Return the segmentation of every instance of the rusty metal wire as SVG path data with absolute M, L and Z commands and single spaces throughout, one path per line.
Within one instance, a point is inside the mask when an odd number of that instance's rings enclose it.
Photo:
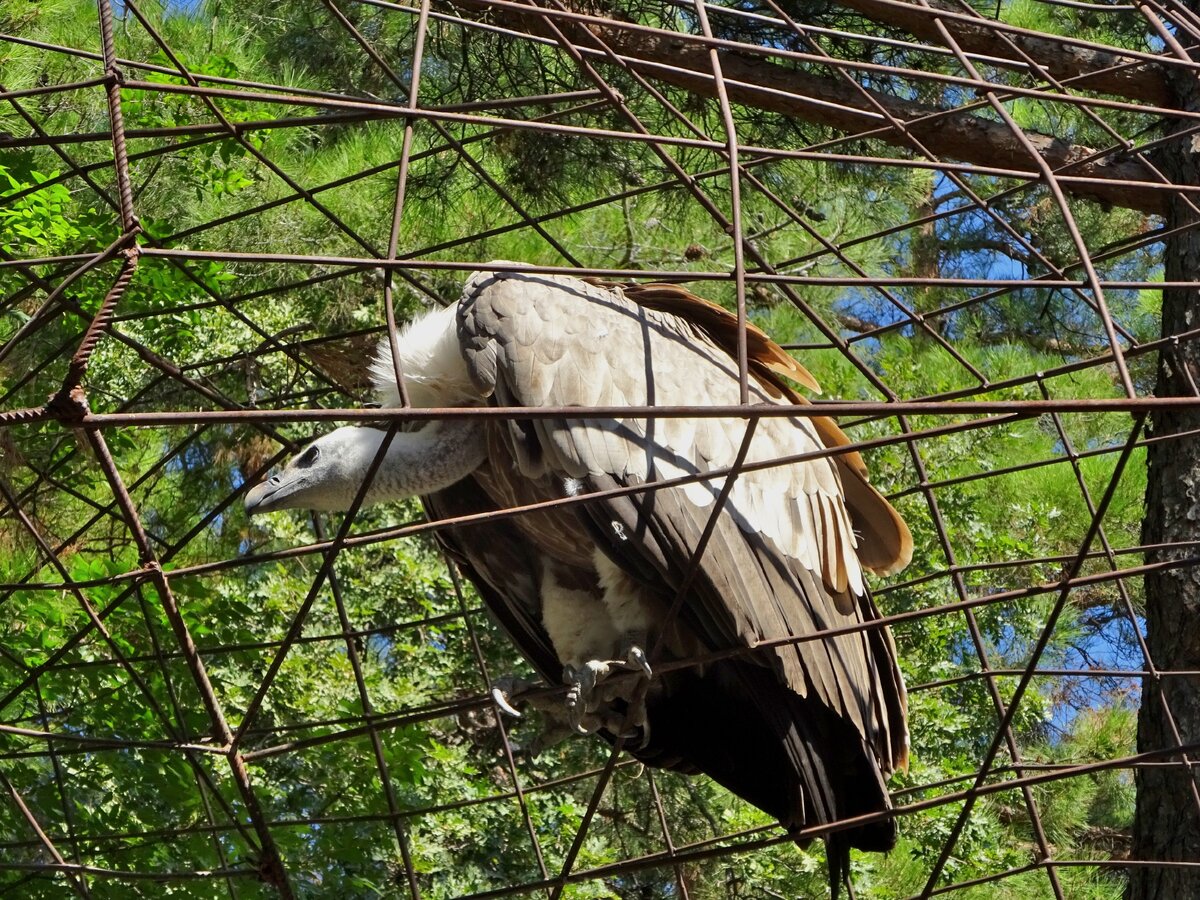
M 1130 858 L 1129 854 L 1063 855 L 1046 823 L 1046 786 L 1108 773 L 1194 767 L 1200 747 L 1185 736 L 1166 693 L 1155 689 L 1169 741 L 1093 760 L 1045 761 L 1016 723 L 1034 686 L 1124 692 L 1200 676 L 1153 659 L 1138 601 L 1141 578 L 1200 564 L 1200 542 L 1114 541 L 1110 509 L 1145 449 L 1198 436 L 1146 432 L 1152 413 L 1200 409 L 1200 389 L 1155 397 L 1148 368 L 1156 357 L 1173 366 L 1200 329 L 1151 336 L 1127 319 L 1131 294 L 1197 286 L 1124 265 L 1192 226 L 1157 224 L 1173 204 L 1200 219 L 1200 186 L 1174 182 L 1157 160 L 1163 144 L 1200 130 L 1200 112 L 1176 106 L 1161 83 L 1199 75 L 1200 16 L 1176 0 L 1125 5 L 1040 0 L 1060 10 L 1141 23 L 1147 49 L 1116 49 L 1078 35 L 1054 38 L 1064 52 L 1098 60 L 1088 72 L 1038 52 L 1039 33 L 989 18 L 964 2 L 847 0 L 847 9 L 898 29 L 886 35 L 804 24 L 776 0 L 749 5 L 672 0 L 651 25 L 609 17 L 573 2 L 319 0 L 325 37 L 351 48 L 391 100 L 349 83 L 328 91 L 204 71 L 172 45 L 170 15 L 135 0 L 97 0 L 96 41 L 68 47 L 19 33 L 0 34 L 3 47 L 69 61 L 70 80 L 0 89 L 0 105 L 22 133 L 0 133 L 0 153 L 44 152 L 59 168 L 1 198 L 10 207 L 57 186 L 85 193 L 112 219 L 109 239 L 15 254 L 0 233 L 0 316 L 15 316 L 0 349 L 0 549 L 31 548 L 0 588 L 0 610 L 21 611 L 53 596 L 67 597 L 82 613 L 32 657 L 0 643 L 0 868 L 8 893 L 62 888 L 87 899 L 100 886 L 173 881 L 230 897 L 311 894 L 285 848 L 330 829 L 361 827 L 394 863 L 393 889 L 415 899 L 449 890 L 417 865 L 414 828 L 441 815 L 518 816 L 536 866 L 468 896 L 563 896 L 573 884 L 615 883 L 651 871 L 687 899 L 693 868 L 881 818 L 880 813 L 783 836 L 774 826 L 711 827 L 706 838 L 671 817 L 660 776 L 645 775 L 651 850 L 603 861 L 584 853 L 590 830 L 620 819 L 620 780 L 643 776 L 617 743 L 564 777 L 528 765 L 491 696 L 490 626 L 447 559 L 452 610 L 412 610 L 400 621 L 362 621 L 346 594 L 346 556 L 483 521 L 594 501 L 596 494 L 434 522 L 410 520 L 363 527 L 356 515 L 367 485 L 337 527 L 315 515 L 306 536 L 266 547 L 248 528 L 237 556 L 206 553 L 211 535 L 238 518 L 242 493 L 296 447 L 296 424 L 370 420 L 387 426 L 389 439 L 408 423 L 455 416 L 514 417 L 518 409 L 413 410 L 402 385 L 401 409 L 362 409 L 364 393 L 335 355 L 356 361 L 382 335 L 396 347 L 399 311 L 439 300 L 478 263 L 477 246 L 519 235 L 542 241 L 542 260 L 511 263 L 515 270 L 689 284 L 736 307 L 742 405 L 595 409 L 592 414 L 737 418 L 747 423 L 738 461 L 702 476 L 721 486 L 708 526 L 742 472 L 855 450 L 894 454 L 893 498 L 929 537 L 920 568 L 877 585 L 881 619 L 655 665 L 659 672 L 863 629 L 948 627 L 961 634 L 962 659 L 909 688 L 914 697 L 949 697 L 978 684 L 995 726 L 966 774 L 893 786 L 901 829 L 934 814 L 947 824 L 922 867 L 920 899 L 1029 876 L 1061 900 L 1071 870 L 1197 865 Z M 1069 473 L 1086 526 L 1065 553 L 978 559 L 953 516 L 960 489 L 1049 470 Z M 788 348 L 837 358 L 857 377 L 861 396 L 786 408 L 749 405 L 746 323 L 758 304 L 794 307 L 807 337 Z M 172 760 L 204 814 L 173 826 L 135 831 L 93 827 L 79 762 L 133 755 Z M 844 234 L 771 179 L 780 165 L 825 165 L 877 176 L 924 174 L 940 186 L 922 213 Z M 439 104 L 424 97 L 431 41 L 495 37 L 569 65 L 584 86 L 530 82 L 508 96 Z M 617 190 L 529 200 L 487 161 L 513 137 L 567 141 L 653 162 Z M 235 147 L 270 190 L 197 221 L 149 222 L 142 195 L 171 161 L 216 146 Z M 491 793 L 457 798 L 408 790 L 394 736 L 432 722 L 485 731 L 495 743 Z M 1014 374 L 971 356 L 954 317 L 997 308 L 1024 296 L 1050 305 L 1061 297 L 1091 334 L 1035 335 L 1054 364 Z M 685 205 L 726 243 L 722 253 L 595 253 L 575 223 L 588 214 L 664 197 Z M 193 586 L 236 575 L 249 583 L 284 565 L 306 573 L 308 594 L 291 600 L 286 627 L 213 642 L 184 599 Z M 471 685 L 382 709 L 367 661 L 373 641 L 399 642 L 460 626 Z M 381 805 L 350 813 L 330 794 L 307 815 L 278 813 L 276 773 L 316 752 L 369 755 Z M 1022 261 L 1021 272 L 927 272 L 870 262 L 870 247 L 911 247 L 946 223 L 971 221 Z M 219 500 L 186 512 L 186 526 L 165 528 L 141 501 L 213 440 L 256 442 Z M 1027 863 L 958 879 L 951 864 L 976 804 L 1010 798 L 1028 825 Z M 393 156 L 345 175 L 298 171 L 263 136 L 384 128 L 398 140 Z M 342 658 L 353 702 L 277 720 L 263 713 L 300 650 Z M 469 172 L 492 213 L 451 235 L 412 224 L 422 165 Z M 751 465 L 743 459 L 762 415 L 839 415 L 854 444 Z M 1055 451 L 1013 464 L 937 467 L 933 448 L 1034 420 L 1053 436 Z M 1117 663 L 1054 657 L 1059 623 L 1090 590 L 1100 592 L 1125 654 Z M 129 734 L 88 732 L 45 704 L 46 685 L 76 678 L 79 705 L 104 704 L 116 690 L 136 695 L 150 724 Z M 247 346 L 182 359 L 145 338 L 149 327 L 202 312 L 248 334 Z M 955 373 L 944 387 L 904 395 L 871 350 L 899 336 L 928 344 Z M 348 325 L 308 321 L 278 330 L 261 311 L 310 290 L 362 294 L 382 307 Z M 301 208 L 318 223 L 308 247 L 240 246 L 228 230 Z M 756 147 L 741 125 L 741 108 L 815 118 L 817 135 Z M 999 653 L 979 622 L 992 613 L 1040 617 L 1019 664 Z M 147 870 L 94 864 L 136 847 L 187 841 L 194 865 Z M 1033 107 L 1044 121 L 1078 114 L 1106 144 L 1069 153 L 1028 124 Z M 1142 217 L 1102 247 L 1093 245 L 1079 197 L 1136 211 Z M 392 197 L 376 233 L 339 211 L 342 194 L 382 182 Z M 169 307 L 129 299 L 148 265 L 188 283 L 193 297 Z M 569 834 L 556 834 L 534 809 L 539 797 L 571 789 L 582 812 Z M 67 127 L 57 104 L 96 95 L 108 125 L 88 132 Z M 69 564 L 80 545 L 105 541 L 121 564 L 83 577 Z M 362 23 L 367 12 L 409 28 L 411 48 L 401 59 Z M 1126 416 L 1117 439 L 1081 445 L 1073 418 Z M 160 102 L 186 109 L 191 121 L 128 126 L 129 110 Z M 810 297 L 836 289 L 888 311 L 871 322 Z M 133 429 L 152 451 L 136 470 L 118 465 L 112 448 Z M 97 353 L 128 361 L 131 388 L 94 379 Z M 69 498 L 84 510 L 70 529 L 41 519 L 50 498 Z M 7 766 L 42 766 L 46 791 L 22 790 Z M 978 134 L 943 154 L 939 140 L 969 118 Z M 224 685 L 224 660 L 246 661 L 252 684 Z M 318 601 L 335 610 L 335 630 L 306 631 Z M 212 267 L 259 277 L 266 287 L 205 279 Z M 894 62 L 899 52 L 958 65 L 954 73 Z M 748 44 L 730 35 L 734 27 L 769 28 L 778 41 Z M 776 250 L 768 238 L 783 229 L 805 237 L 804 251 Z M 1103 396 L 1077 391 L 1075 377 L 1107 372 Z M 1066 237 L 1053 247 L 1037 231 L 1050 218 Z M 635 493 L 698 480 L 686 477 L 608 493 Z M 771 225 L 748 216 L 749 197 L 778 219 Z M 1039 208 L 1022 226 L 1006 214 L 1020 203 Z M 1190 801 L 1200 830 L 1200 787 L 1192 776 Z M 570 410 L 539 408 L 520 417 L 560 417 Z M 83 467 L 95 477 L 85 491 L 71 477 Z M 118 803 L 146 802 L 132 782 Z M 244 373 L 245 390 L 230 390 L 228 373 Z

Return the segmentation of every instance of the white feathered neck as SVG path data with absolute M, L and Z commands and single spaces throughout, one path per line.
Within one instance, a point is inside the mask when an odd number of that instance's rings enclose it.
M 447 307 L 433 309 L 413 319 L 398 335 L 400 363 L 412 406 L 426 408 L 477 405 L 482 399 L 473 384 L 461 353 L 457 330 L 457 303 Z M 371 378 L 382 405 L 386 407 L 399 407 L 401 403 L 389 341 L 386 335 L 381 341 L 370 369 Z

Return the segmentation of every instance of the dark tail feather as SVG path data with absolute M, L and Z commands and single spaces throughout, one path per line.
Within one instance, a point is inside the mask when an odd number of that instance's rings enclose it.
M 879 767 L 856 729 L 819 703 L 802 698 L 781 684 L 773 670 L 742 661 L 728 660 L 709 665 L 701 676 L 678 680 L 668 689 L 669 697 L 651 709 L 651 746 L 636 754 L 650 764 L 664 765 L 665 760 L 678 755 L 734 793 L 781 821 L 786 828 L 797 829 L 890 809 L 890 803 Z M 896 840 L 895 822 L 889 819 L 835 832 L 826 838 L 831 890 L 836 899 L 849 874 L 849 848 L 871 851 L 890 851 Z

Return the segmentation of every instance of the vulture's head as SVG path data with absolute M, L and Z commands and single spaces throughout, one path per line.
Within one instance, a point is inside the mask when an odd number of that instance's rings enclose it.
M 477 422 L 459 420 L 427 423 L 395 432 L 384 450 L 386 428 L 345 426 L 312 441 L 271 478 L 253 487 L 244 498 L 248 514 L 300 508 L 327 511 L 348 510 L 377 454 L 385 455 L 363 499 L 363 505 L 430 493 L 449 486 L 474 470 L 484 459 L 484 439 L 481 426 Z M 433 310 L 417 318 L 398 335 L 399 360 L 412 406 L 428 408 L 474 406 L 483 401 L 472 383 L 459 346 L 454 306 Z M 389 340 L 385 336 L 369 369 L 377 394 L 384 408 L 401 405 Z
M 329 511 L 348 509 L 379 447 L 383 432 L 373 428 L 346 426 L 317 438 L 295 455 L 287 464 L 268 479 L 251 488 L 244 500 L 247 512 L 252 514 L 299 508 Z

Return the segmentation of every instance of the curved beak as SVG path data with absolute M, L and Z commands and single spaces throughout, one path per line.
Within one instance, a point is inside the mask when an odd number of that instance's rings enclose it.
M 244 504 L 248 515 L 271 512 L 285 507 L 286 498 L 291 493 L 281 474 L 276 474 L 268 479 L 252 487 L 245 495 Z

